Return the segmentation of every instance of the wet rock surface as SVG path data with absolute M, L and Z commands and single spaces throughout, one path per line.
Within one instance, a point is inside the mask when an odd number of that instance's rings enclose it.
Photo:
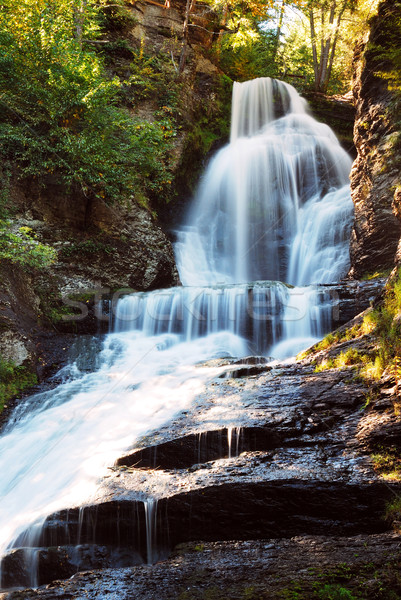
M 58 581 L 36 590 L 18 591 L 0 594 L 2 600 L 27 600 L 42 598 L 46 600 L 63 599 L 86 600 L 90 599 L 119 600 L 131 600 L 136 597 L 145 600 L 159 600 L 212 598 L 230 600 L 246 597 L 257 598 L 280 598 L 276 594 L 295 580 L 305 585 L 319 581 L 321 574 L 342 564 L 342 586 L 349 573 L 370 564 L 380 574 L 381 567 L 391 559 L 395 561 L 400 554 L 400 537 L 393 533 L 348 537 L 299 536 L 292 539 L 278 539 L 187 544 L 178 546 L 171 558 L 154 565 L 89 572 L 78 574 L 68 581 Z M 365 585 L 367 589 L 365 597 L 373 597 L 374 570 Z
M 123 594 L 140 593 L 142 598 L 178 598 L 196 562 L 207 570 L 209 557 L 213 564 L 213 573 L 225 583 L 237 563 L 252 555 L 260 566 L 261 585 L 270 580 L 269 569 L 274 573 L 281 551 L 284 563 L 289 552 L 287 567 L 296 574 L 300 559 L 294 560 L 294 550 L 299 543 L 305 550 L 305 562 L 313 547 L 323 564 L 333 564 L 344 559 L 344 548 L 356 546 L 366 548 L 377 542 L 377 551 L 361 552 L 364 561 L 379 560 L 382 542 L 396 552 L 401 539 L 395 534 L 386 532 L 390 524 L 382 518 L 387 502 L 401 492 L 400 483 L 381 481 L 372 466 L 369 442 L 373 423 L 383 419 L 383 412 L 363 410 L 367 390 L 350 368 L 315 373 L 312 364 L 267 365 L 259 358 L 244 361 L 263 372 L 239 378 L 216 376 L 188 410 L 177 415 L 174 421 L 143 439 L 112 467 L 92 503 L 80 508 L 70 508 L 48 517 L 37 545 L 38 583 L 44 584 L 90 568 L 91 573 L 77 576 L 69 583 L 52 584 L 35 592 L 27 591 L 6 598 L 52 597 L 107 597 L 129 598 Z M 20 550 L 13 550 L 4 562 L 2 570 L 3 584 L 25 586 L 27 578 Z M 206 363 L 229 373 L 235 367 L 244 368 L 231 360 L 219 359 Z M 140 562 L 155 562 L 166 559 L 176 545 L 191 544 L 175 551 L 172 558 L 152 566 L 132 567 Z M 399 418 L 392 416 L 389 423 L 398 427 Z
M 355 118 L 355 107 L 352 101 L 352 95 L 348 94 L 344 96 L 325 96 L 324 94 L 311 91 L 306 91 L 302 94 L 307 100 L 314 117 L 319 121 L 327 124 L 332 128 L 344 149 L 352 156 L 355 157 L 356 152 L 353 140 L 353 129 Z

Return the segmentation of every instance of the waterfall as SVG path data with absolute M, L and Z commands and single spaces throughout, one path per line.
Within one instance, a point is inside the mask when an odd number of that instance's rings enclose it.
M 219 152 L 210 165 L 202 181 L 198 195 L 189 214 L 186 227 L 178 233 L 177 258 L 181 279 L 184 285 L 235 284 L 259 280 L 276 280 L 295 285 L 335 282 L 348 271 L 348 247 L 353 208 L 348 183 L 351 161 L 328 126 L 317 122 L 305 112 L 303 103 L 292 101 L 289 106 L 295 104 L 296 110 L 275 119 L 270 111 L 263 112 L 261 107 L 267 96 L 265 79 L 257 80 L 236 85 L 234 89 L 234 113 L 246 113 L 251 110 L 267 119 L 255 133 L 254 122 L 246 127 L 253 132 L 243 137 L 233 136 L 233 141 Z M 285 98 L 290 86 L 275 81 Z M 236 132 L 241 131 L 240 125 L 235 120 L 232 127 Z
M 218 356 L 243 356 L 249 353 L 287 357 L 330 329 L 330 296 L 316 284 L 338 281 L 348 269 L 348 244 L 352 218 L 352 204 L 347 182 L 351 161 L 327 126 L 316 122 L 307 112 L 306 104 L 291 86 L 267 78 L 234 85 L 231 142 L 216 154 L 208 167 L 186 219 L 177 234 L 175 249 L 182 287 L 128 295 L 119 300 L 114 316 L 113 331 L 105 338 L 94 373 L 80 372 L 78 362 L 64 372 L 64 382 L 53 390 L 36 394 L 19 407 L 0 439 L 0 496 L 0 556 L 17 547 L 27 547 L 28 572 L 32 572 L 41 530 L 46 515 L 63 508 L 81 505 L 96 497 L 97 482 L 109 466 L 139 438 L 165 423 L 177 412 L 184 409 L 218 372 L 218 367 L 198 369 L 195 364 Z M 152 560 L 157 497 L 146 503 L 147 527 L 147 559 Z M 31 586 L 36 581 L 34 572 L 30 576 Z M 232 429 L 229 429 L 230 456 Z

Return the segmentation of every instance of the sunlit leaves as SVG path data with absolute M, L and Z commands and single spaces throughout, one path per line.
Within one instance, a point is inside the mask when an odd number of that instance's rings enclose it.
M 85 195 L 113 201 L 146 193 L 161 194 L 172 177 L 164 165 L 169 146 L 165 127 L 157 122 L 138 125 L 127 111 L 118 107 L 121 82 L 117 77 L 111 78 L 107 76 L 101 57 L 89 42 L 98 36 L 101 31 L 102 16 L 99 11 L 103 3 L 92 0 L 22 0 L 18 4 L 12 0 L 2 0 L 0 15 L 0 151 L 4 158 L 18 163 L 22 176 L 35 177 L 40 184 L 45 186 L 49 176 L 69 187 L 78 187 Z
M 57 259 L 57 252 L 52 248 L 35 240 L 29 229 L 22 227 L 15 233 L 10 231 L 10 223 L 0 219 L 0 260 L 7 260 L 13 263 L 18 263 L 22 265 L 37 268 L 47 267 Z

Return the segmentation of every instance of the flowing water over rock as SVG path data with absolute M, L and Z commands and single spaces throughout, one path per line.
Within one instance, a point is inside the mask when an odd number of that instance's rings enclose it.
M 231 143 L 212 160 L 176 245 L 177 264 L 184 287 L 127 296 L 118 302 L 112 333 L 106 336 L 95 373 L 81 373 L 76 365 L 66 370 L 64 383 L 54 390 L 29 398 L 0 438 L 1 497 L 0 510 L 0 554 L 23 546 L 30 575 L 21 578 L 21 584 L 36 584 L 34 548 L 40 544 L 43 520 L 52 512 L 87 502 L 96 489 L 96 481 L 135 440 L 165 423 L 173 414 L 186 408 L 207 383 L 222 371 L 221 367 L 196 368 L 196 363 L 220 356 L 244 356 L 250 353 L 288 357 L 330 329 L 332 296 L 317 284 L 336 282 L 347 272 L 349 234 L 352 218 L 352 206 L 347 182 L 351 162 L 328 127 L 318 123 L 306 113 L 304 103 L 292 87 L 266 78 L 234 86 Z M 157 506 L 153 498 L 142 498 L 147 523 L 146 552 L 149 562 L 153 558 Z M 227 440 L 230 456 L 237 455 L 238 432 L 228 427 Z

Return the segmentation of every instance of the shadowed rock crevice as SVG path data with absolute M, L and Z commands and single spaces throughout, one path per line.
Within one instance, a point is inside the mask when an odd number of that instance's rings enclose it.
M 270 450 L 278 446 L 282 440 L 280 433 L 272 425 L 262 427 L 234 427 L 211 431 L 205 431 L 139 450 L 121 458 L 116 462 L 116 466 L 127 466 L 137 468 L 151 469 L 160 468 L 165 470 L 189 468 L 194 465 L 232 456 L 237 456 L 244 451 L 259 451 Z
M 204 541 L 265 539 L 277 537 L 287 538 L 307 533 L 311 535 L 349 535 L 381 533 L 387 529 L 387 524 L 381 518 L 386 504 L 401 487 L 379 483 L 354 485 L 338 482 L 300 481 L 282 481 L 257 483 L 220 485 L 191 491 L 160 499 L 155 508 L 152 527 L 145 515 L 150 506 L 141 501 L 115 501 L 57 513 L 47 518 L 38 545 L 37 560 L 39 581 L 43 584 L 83 569 L 125 566 L 157 560 L 165 556 L 178 543 L 200 540 Z M 2 567 L 3 585 L 19 582 L 26 583 L 28 575 L 24 574 L 23 552 L 17 549 L 4 559 Z

